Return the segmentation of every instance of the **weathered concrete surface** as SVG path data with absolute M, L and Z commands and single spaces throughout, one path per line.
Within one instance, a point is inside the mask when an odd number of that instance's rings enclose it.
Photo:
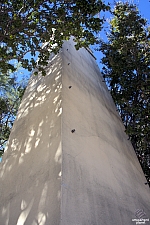
M 30 81 L 24 97 L 16 120 L 10 136 L 8 148 L 5 154 L 0 172 L 0 191 L 1 195 L 0 200 L 0 225 L 41 225 L 50 224 L 55 225 L 60 224 L 61 176 L 60 177 L 61 167 L 62 138 L 61 131 L 61 111 L 62 69 L 62 60 L 59 55 L 57 58 L 53 59 L 47 71 L 48 76 L 40 78 L 34 76 Z
M 105 85 L 102 81 L 98 67 L 92 55 L 85 49 L 75 50 L 72 41 L 64 43 L 62 50 L 58 55 L 50 60 L 46 77 L 32 77 L 30 81 L 23 100 L 9 140 L 8 149 L 1 164 L 0 177 L 1 181 L 0 188 L 0 225 L 116 225 L 132 225 L 136 223 L 131 220 L 136 218 L 134 213 L 138 209 L 142 209 L 146 214 L 144 218 L 150 218 L 150 195 L 149 188 L 144 184 L 146 181 L 133 149 L 124 131 L 124 127 L 116 111 L 116 109 L 111 97 Z M 70 132 L 75 129 L 75 132 Z

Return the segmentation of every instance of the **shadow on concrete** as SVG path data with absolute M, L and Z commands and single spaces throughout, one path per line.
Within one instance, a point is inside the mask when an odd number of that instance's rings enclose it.
M 0 208 L 0 224 L 7 225 L 34 225 L 59 224 L 60 220 L 58 216 L 60 209 L 60 198 L 61 162 L 61 121 L 60 116 L 62 112 L 61 101 L 61 90 L 62 86 L 61 79 L 61 57 L 59 55 L 52 58 L 47 68 L 47 75 L 45 78 L 38 74 L 38 77 L 32 76 L 25 94 L 10 136 L 9 142 L 1 164 L 0 176 L 1 182 L 0 192 L 3 197 L 1 197 Z M 48 221 L 51 217 L 51 222 Z

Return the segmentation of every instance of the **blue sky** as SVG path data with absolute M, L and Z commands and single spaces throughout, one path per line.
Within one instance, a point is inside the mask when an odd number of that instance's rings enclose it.
M 148 0 L 134 0 L 133 2 L 138 6 L 140 13 L 142 16 L 142 17 L 146 18 L 149 22 L 150 24 L 150 1 Z
M 122 0 L 119 2 L 126 2 L 128 1 L 130 3 L 136 4 L 142 17 L 143 17 L 148 20 L 149 25 L 150 23 L 150 0 Z M 96 52 L 94 51 L 94 47 L 91 47 L 97 59 L 97 62 L 100 68 L 103 66 L 101 65 L 99 64 L 101 63 L 99 63 L 102 56 L 103 55 L 99 52 Z M 19 78 L 21 78 L 23 76 L 29 76 L 30 74 L 31 73 L 26 70 L 22 69 L 18 72 Z M 112 8 L 114 5 L 114 0 L 105 0 L 105 3 L 108 3 L 109 2 Z M 99 36 L 104 39 L 105 39 L 105 35 L 103 31 L 101 32 L 100 32 Z M 107 20 L 108 18 L 109 20 L 111 16 L 108 12 L 106 15 Z M 103 14 L 100 14 L 100 18 L 102 15 Z M 117 1 L 118 3 L 118 0 Z M 29 57 L 29 54 L 28 55 Z
M 147 19 L 147 20 L 150 25 L 150 0 L 120 0 L 120 2 L 128 2 L 134 4 L 136 4 L 140 14 L 143 18 Z M 102 66 L 100 63 L 100 59 L 102 58 L 102 53 L 95 51 L 94 52 L 94 47 L 95 46 L 91 47 L 93 51 L 95 56 L 96 56 L 98 65 L 99 65 L 99 66 L 101 70 Z M 98 36 L 104 40 L 106 40 L 106 36 L 103 31 L 103 29 Z M 108 3 L 109 2 L 112 9 L 114 6 L 114 0 L 105 0 L 105 3 Z M 108 20 L 111 18 L 111 14 L 110 13 L 106 13 L 105 15 Z M 118 0 L 115 1 L 118 2 Z M 108 24 L 104 25 L 107 26 L 107 25 Z M 102 17 L 102 14 L 101 15 Z
M 143 17 L 144 17 L 149 20 L 150 23 L 150 1 L 148 0 L 120 0 L 120 2 L 130 2 L 128 3 L 136 4 L 138 8 L 140 13 L 142 16 Z M 112 5 L 110 6 L 114 6 L 114 0 L 105 0 L 105 3 L 109 3 L 108 2 Z M 118 0 L 115 1 L 118 2 Z

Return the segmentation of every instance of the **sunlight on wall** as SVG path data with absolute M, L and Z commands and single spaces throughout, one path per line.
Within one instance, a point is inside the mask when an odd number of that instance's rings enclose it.
M 61 108 L 59 108 L 61 104 L 62 100 L 61 100 L 57 103 L 55 111 L 56 113 L 59 109 L 59 112 Z
M 21 205 L 21 210 L 25 210 L 25 209 L 27 206 L 27 204 L 25 200 L 22 200 Z
M 17 115 L 17 119 L 25 117 L 28 113 L 30 108 L 34 107 L 33 106 L 33 102 L 31 102 L 35 97 L 36 93 L 32 93 L 34 92 L 30 93 L 29 93 L 27 98 L 25 98 L 23 99 L 19 110 Z
M 38 219 L 37 217 L 38 221 L 38 225 L 44 225 L 46 221 L 46 215 L 44 213 L 40 212 L 38 214 Z M 36 224 L 37 224 L 37 223 L 36 222 Z
M 50 93 L 52 91 L 50 89 L 46 91 L 46 94 Z
M 6 159 L 4 163 L 3 170 L 0 171 L 0 177 L 2 178 L 4 175 L 4 171 L 5 173 L 6 166 L 9 160 L 10 159 Z
M 35 103 L 34 107 L 37 107 L 39 105 L 44 104 L 42 103 L 46 100 L 46 96 L 44 95 L 42 96 L 41 94 L 41 96 L 37 98 L 37 103 Z
M 41 134 L 42 136 L 42 128 L 41 128 L 44 122 L 43 119 L 39 124 L 38 130 L 37 131 L 37 135 L 35 143 L 35 148 L 39 145 Z
M 17 139 L 15 137 L 12 141 L 11 148 L 12 151 L 16 151 L 17 150 L 18 152 L 18 146 L 19 144 Z
M 58 75 L 55 79 L 56 82 L 61 76 L 60 72 L 60 71 L 56 74 L 60 74 L 60 75 Z
M 28 139 L 25 143 L 25 148 L 26 146 L 25 153 L 29 153 L 31 150 L 31 144 L 33 137 L 35 133 L 35 130 L 32 128 L 29 134 L 29 138 Z
M 56 61 L 51 62 L 50 68 L 47 68 L 47 77 L 42 77 L 40 73 L 38 76 L 32 76 L 25 93 L 17 115 L 9 145 L 9 150 L 8 155 L 3 163 L 3 168 L 0 173 L 4 187 L 3 186 L 2 193 L 6 186 L 5 192 L 7 197 L 3 197 L 4 201 L 1 201 L 0 225 L 45 225 L 53 222 L 49 221 L 49 219 L 52 213 L 51 207 L 59 208 L 61 195 L 61 184 L 60 186 L 61 178 L 61 163 L 62 147 L 60 141 L 61 118 L 59 117 L 62 113 L 62 98 L 61 94 L 62 90 L 62 59 L 57 57 Z M 49 180 L 51 173 L 55 178 L 54 183 Z M 41 158 L 41 147 L 42 147 L 45 153 Z M 48 165 L 50 171 L 47 171 L 47 163 L 51 162 Z M 9 179 L 4 180 L 6 175 Z M 38 162 L 34 164 L 34 159 Z M 53 167 L 58 169 L 53 171 Z
M 8 171 L 10 171 L 12 169 L 13 165 L 14 164 L 9 164 L 9 167 L 8 165 L 10 158 L 13 157 L 13 159 L 17 158 L 16 152 L 19 152 L 20 150 L 20 146 L 17 139 L 15 137 L 10 144 L 11 150 L 12 150 L 11 155 L 11 157 L 6 159 L 5 160 L 3 163 L 3 170 L 0 171 L 0 177 L 3 177 L 5 172 Z M 7 148 L 5 149 L 5 154 L 7 154 L 6 150 L 7 150 L 8 146 L 7 144 Z
M 37 88 L 37 92 L 39 92 L 43 91 L 46 87 L 46 85 L 39 85 Z
M 25 222 L 28 216 L 28 214 L 29 214 L 33 204 L 34 201 L 33 198 L 27 207 L 26 204 L 25 200 L 22 200 L 21 205 L 22 207 L 23 205 L 24 210 L 23 211 L 20 215 L 19 217 L 16 225 L 24 225 Z
M 25 154 L 23 153 L 21 153 L 19 160 L 19 164 L 21 164 L 25 161 L 24 160 L 23 158 Z
M 59 112 L 57 116 L 59 117 L 62 113 L 62 107 L 61 109 L 60 107 Z
M 60 178 L 62 175 L 62 171 L 60 171 L 59 176 Z
M 61 163 L 61 158 L 62 150 L 61 141 L 60 143 L 57 150 L 55 155 L 55 159 L 56 163 Z
M 45 206 L 45 204 L 47 197 L 48 187 L 47 183 L 45 183 L 43 188 L 40 200 L 39 205 L 38 209 L 39 207 L 39 211 L 40 211 L 44 210 Z
M 54 105 L 56 103 L 59 98 L 59 96 L 56 96 L 53 101 Z
M 8 203 L 7 207 L 3 207 L 2 210 L 2 216 L 5 217 L 6 217 L 6 221 L 5 225 L 8 225 L 9 224 L 9 220 L 10 208 L 10 203 Z

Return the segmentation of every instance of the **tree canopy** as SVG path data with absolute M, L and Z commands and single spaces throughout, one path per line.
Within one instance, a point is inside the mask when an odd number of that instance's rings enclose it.
M 90 44 L 94 44 L 96 40 L 96 33 L 100 31 L 104 20 L 95 16 L 95 14 L 109 9 L 101 0 L 50 0 L 38 0 L 34 1 L 30 0 L 6 0 L 2 0 L 0 4 L 0 13 L 1 17 L 0 22 L 0 133 L 0 152 L 3 153 L 7 141 L 14 121 L 23 92 L 25 87 L 17 81 L 16 77 L 12 76 L 12 73 L 17 69 L 16 64 L 20 63 L 22 67 L 30 71 L 36 68 L 40 71 L 42 71 L 42 75 L 45 75 L 44 67 L 47 63 L 47 61 L 51 52 L 57 53 L 61 47 L 64 40 L 68 40 L 71 35 L 74 36 L 76 43 L 76 48 L 78 49 L 83 46 L 87 46 Z M 36 56 L 38 53 L 38 64 L 36 61 Z M 28 54 L 28 53 L 30 53 L 30 58 Z
M 24 82 L 18 82 L 14 74 L 11 78 L 9 75 L 2 76 L 0 76 L 0 157 L 3 153 L 5 148 L 5 146 L 9 137 L 10 132 L 16 116 L 24 91 L 26 86 L 26 80 L 24 84 Z
M 30 0 L 6 0 L 2 0 L 0 4 L 0 13 L 1 17 L 0 22 L 0 41 L 1 45 L 0 52 L 0 70 L 3 74 L 10 70 L 14 71 L 15 67 L 11 60 L 16 59 L 22 63 L 22 67 L 26 68 L 30 71 L 37 66 L 35 59 L 36 53 L 39 53 L 38 68 L 45 75 L 43 67 L 46 64 L 49 57 L 50 51 L 57 52 L 60 48 L 62 46 L 63 40 L 68 40 L 72 34 L 75 38 L 77 48 L 91 44 L 94 44 L 96 40 L 95 33 L 100 31 L 103 21 L 104 20 L 93 16 L 98 12 L 110 9 L 100 0 L 66 0 L 38 0 L 34 1 Z M 27 59 L 26 55 L 29 51 L 31 54 L 31 59 Z M 47 42 L 46 48 L 41 44 Z
M 100 49 L 103 53 L 102 63 L 104 66 L 102 72 L 104 78 L 110 90 L 112 96 L 116 104 L 124 124 L 126 133 L 128 134 L 142 167 L 148 182 L 150 185 L 150 135 L 149 137 L 150 129 L 150 35 L 146 20 L 140 16 L 138 11 L 135 5 L 130 5 L 127 3 L 117 3 L 113 11 L 112 10 L 113 18 L 110 23 L 111 27 L 108 36 L 108 42 L 100 42 Z

